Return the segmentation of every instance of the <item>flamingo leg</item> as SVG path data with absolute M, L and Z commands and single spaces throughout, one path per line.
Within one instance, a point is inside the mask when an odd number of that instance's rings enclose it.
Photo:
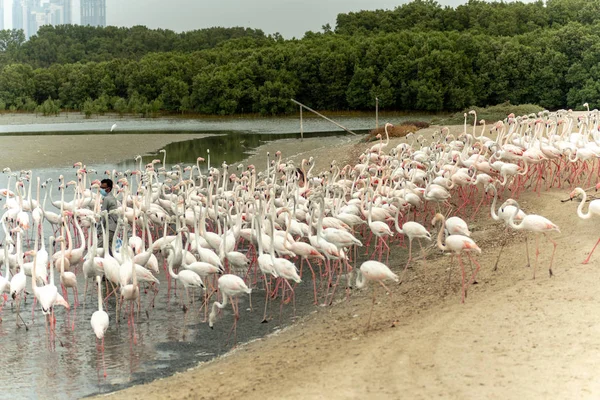
M 527 262 L 526 267 L 530 267 L 530 258 L 528 248 L 528 240 L 526 236 L 525 238 L 526 250 Z
M 539 238 L 537 234 L 535 238 L 536 245 L 535 260 L 533 276 L 533 279 L 535 279 L 536 272 L 538 264 L 539 254 L 540 254 L 539 249 Z
M 466 253 L 468 257 L 476 266 L 476 268 L 472 275 L 469 285 L 469 286 L 475 283 L 476 276 L 481 266 L 468 252 Z
M 373 289 L 373 293 L 372 304 L 370 311 L 366 329 L 368 330 L 370 328 L 370 324 L 374 307 L 375 306 L 376 298 L 376 290 L 374 285 Z
M 593 253 L 600 242 L 600 237 L 592 249 L 588 256 L 582 263 L 583 264 L 587 264 L 589 261 Z
M 557 243 L 548 236 L 545 233 L 544 235 L 553 245 L 553 249 L 551 257 L 551 259 L 549 267 L 549 276 L 552 277 L 553 275 L 552 267 L 553 261 L 554 258 L 557 245 Z
M 412 238 L 409 237 L 409 258 L 403 270 L 400 280 L 400 284 L 403 283 L 405 274 L 412 258 Z
M 264 275 L 266 290 L 265 305 L 264 309 L 263 320 L 262 319 L 261 323 L 266 323 L 268 322 L 267 317 L 267 312 L 268 304 L 270 289 L 270 284 L 268 280 L 266 275 Z
M 458 258 L 461 269 L 462 281 L 462 295 L 461 302 L 464 303 L 465 301 L 466 294 L 465 281 L 465 272 L 464 267 L 460 254 L 457 254 L 457 258 Z
M 312 276 L 313 283 L 314 299 L 314 303 L 315 305 L 318 304 L 317 292 L 316 283 L 316 276 L 313 268 L 311 264 L 308 259 L 307 257 L 306 260 L 306 261 L 310 269 Z
M 501 248 L 494 266 L 492 270 L 492 271 L 496 272 L 498 268 L 498 264 L 502 253 L 506 243 L 503 241 L 501 245 Z

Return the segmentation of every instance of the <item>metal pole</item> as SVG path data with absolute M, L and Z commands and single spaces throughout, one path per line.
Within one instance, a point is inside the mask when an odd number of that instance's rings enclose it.
M 301 141 L 303 141 L 303 125 L 302 106 L 300 106 L 300 127 Z
M 305 105 L 293 99 L 289 99 L 300 106 L 303 107 L 319 116 L 334 124 L 347 132 L 352 134 L 354 135 L 358 135 L 340 124 L 325 116 Z
M 378 121 L 378 99 L 376 96 L 376 130 L 379 126 Z

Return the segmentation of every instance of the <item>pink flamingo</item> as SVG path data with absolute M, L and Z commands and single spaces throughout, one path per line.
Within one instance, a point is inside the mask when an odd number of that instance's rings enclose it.
M 364 288 L 368 280 L 377 282 L 389 292 L 391 293 L 389 289 L 384 285 L 383 280 L 390 279 L 396 282 L 400 282 L 398 276 L 394 273 L 384 264 L 377 261 L 371 260 L 363 263 L 360 267 L 356 281 L 356 286 L 360 289 Z M 376 295 L 375 288 L 373 288 L 373 297 L 372 304 L 367 325 L 369 329 L 372 314 L 376 299 Z
M 239 319 L 238 296 L 244 293 L 251 294 L 252 289 L 248 288 L 244 281 L 238 276 L 230 274 L 224 274 L 218 280 L 218 287 L 222 294 L 223 298 L 222 304 L 216 301 L 213 304 L 211 312 L 209 315 L 209 326 L 212 330 L 216 316 L 217 309 L 224 309 L 230 300 L 234 314 L 234 321 L 232 329 L 234 332 L 234 343 L 237 343 L 237 320 Z M 236 298 L 234 302 L 234 297 Z
M 404 279 L 404 276 L 412 258 L 412 243 L 413 239 L 425 239 L 431 241 L 431 234 L 427 231 L 425 227 L 418 223 L 413 221 L 408 221 L 403 224 L 401 229 L 399 226 L 398 218 L 399 214 L 399 207 L 397 213 L 395 220 L 395 227 L 397 232 L 406 236 L 409 238 L 409 258 L 403 270 L 402 275 L 400 281 L 402 283 Z
M 534 232 L 536 236 L 536 261 L 534 267 L 533 279 L 535 279 L 535 275 L 537 268 L 539 253 L 539 234 L 543 234 L 554 246 L 549 267 L 549 275 L 553 276 L 552 267 L 553 260 L 557 245 L 557 243 L 545 234 L 554 231 L 560 232 L 559 227 L 544 217 L 533 214 L 526 215 L 519 225 L 515 224 L 514 220 L 520 209 L 520 207 L 517 201 L 513 199 L 508 199 L 503 205 L 512 205 L 516 207 L 516 209 L 509 219 L 509 226 L 516 230 L 524 230 Z
M 470 252 L 476 252 L 481 253 L 481 249 L 477 245 L 471 238 L 463 235 L 451 235 L 445 238 L 445 246 L 442 242 L 442 238 L 444 234 L 445 219 L 444 215 L 437 213 L 432 221 L 432 225 L 436 225 L 437 221 L 442 221 L 437 240 L 437 247 L 443 251 L 451 251 L 457 256 L 461 268 L 462 278 L 462 296 L 461 301 L 463 304 L 466 296 L 465 275 L 464 266 L 461 257 L 461 253 L 465 252 L 471 261 L 477 266 L 471 278 L 469 285 L 473 283 L 475 280 L 476 275 L 480 268 L 480 265 L 471 257 Z
M 590 219 L 594 215 L 600 215 L 600 199 L 596 199 L 590 202 L 587 213 L 583 214 L 583 206 L 587 200 L 587 196 L 586 192 L 582 189 L 578 187 L 573 190 L 570 194 L 570 198 L 571 200 L 579 194 L 582 194 L 582 199 L 577 209 L 577 215 L 582 219 Z M 600 237 L 586 259 L 582 262 L 586 265 L 589 261 L 594 251 L 600 242 Z M 596 186 L 596 190 L 600 189 L 600 182 Z
M 96 336 L 97 340 L 101 340 L 102 360 L 104 368 L 104 377 L 106 378 L 107 374 L 104 359 L 104 337 L 105 333 L 108 328 L 109 324 L 109 317 L 107 313 L 103 310 L 102 301 L 102 292 L 101 285 L 102 287 L 101 277 L 97 274 L 96 279 L 98 290 L 98 310 L 93 313 L 90 322 L 93 330 Z

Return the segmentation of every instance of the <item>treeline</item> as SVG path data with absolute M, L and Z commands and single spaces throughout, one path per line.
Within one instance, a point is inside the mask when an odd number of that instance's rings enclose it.
M 546 0 L 546 4 L 541 0 L 525 3 L 519 1 L 511 2 L 488 2 L 481 0 L 469 0 L 464 4 L 454 8 L 447 6 L 443 7 L 434 0 L 414 0 L 393 10 L 383 10 L 352 12 L 347 14 L 339 14 L 337 18 L 335 32 L 339 34 L 371 34 L 397 32 L 413 29 L 432 31 L 467 31 L 495 36 L 513 36 L 553 27 L 559 27 L 572 22 L 576 22 L 588 25 L 600 22 L 600 2 L 596 0 Z
M 63 25 L 53 26 L 47 25 L 41 27 L 36 35 L 26 42 L 22 31 L 12 30 L 0 31 L 0 51 L 4 50 L 2 62 L 15 62 L 26 63 L 34 67 L 46 67 L 58 63 L 62 64 L 110 61 L 114 59 L 127 59 L 138 60 L 145 55 L 154 52 L 190 52 L 213 48 L 228 40 L 242 38 L 260 43 L 267 43 L 271 41 L 261 30 L 238 27 L 229 28 L 217 27 L 178 33 L 165 29 L 150 29 L 144 26 L 135 26 L 130 28 L 109 26 L 103 27 L 72 25 Z
M 153 47 L 151 37 L 161 37 L 167 31 L 142 29 L 149 34 L 138 42 L 105 44 L 106 61 L 89 61 L 95 50 L 86 42 L 109 35 L 103 30 L 126 32 L 125 28 L 44 27 L 39 36 L 26 43 L 0 42 L 4 64 L 0 73 L 0 109 L 29 110 L 51 113 L 61 108 L 78 109 L 89 115 L 108 111 L 131 112 L 148 115 L 162 111 L 216 114 L 252 113 L 271 114 L 293 112 L 296 108 L 288 99 L 293 98 L 314 108 L 332 110 L 369 110 L 374 108 L 376 96 L 384 109 L 437 111 L 462 109 L 473 105 L 486 106 L 509 101 L 513 104 L 529 103 L 552 109 L 565 107 L 576 108 L 586 101 L 593 107 L 600 107 L 600 20 L 600 0 L 548 0 L 546 8 L 540 3 L 490 3 L 471 1 L 454 9 L 439 6 L 436 2 L 418 0 L 389 11 L 364 12 L 339 15 L 335 29 L 325 26 L 322 33 L 307 32 L 302 39 L 283 40 L 280 36 L 265 36 L 262 32 L 242 29 L 203 31 L 212 41 L 200 41 L 195 49 L 191 41 L 185 47 L 176 40 Z M 34 43 L 62 30 L 89 34 L 79 45 L 87 49 L 85 55 L 68 62 L 55 61 L 43 68 L 46 59 L 34 56 Z M 516 25 L 515 31 L 507 33 L 498 26 Z M 67 43 L 77 43 L 77 34 L 66 35 Z M 19 36 L 16 32 L 4 31 L 6 37 Z M 57 49 L 56 59 L 64 59 L 62 51 Z M 51 41 L 60 49 L 60 39 Z M 401 24 L 406 18 L 414 22 Z

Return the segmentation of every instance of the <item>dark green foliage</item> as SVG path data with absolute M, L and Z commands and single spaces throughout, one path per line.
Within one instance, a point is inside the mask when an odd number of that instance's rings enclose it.
M 60 106 L 60 102 L 57 100 L 53 100 L 49 98 L 46 100 L 40 105 L 36 107 L 36 112 L 41 113 L 45 116 L 52 115 L 57 115 L 59 114 L 61 109 Z
M 80 110 L 88 116 L 108 112 L 131 113 L 147 117 L 162 112 L 196 112 L 221 115 L 252 112 L 267 115 L 297 112 L 291 97 L 315 109 L 340 110 L 374 110 L 376 97 L 381 110 L 457 111 L 476 105 L 482 107 L 497 104 L 537 104 L 545 108 L 581 108 L 585 101 L 594 109 L 600 106 L 600 0 L 547 0 L 547 7 L 539 0 L 532 3 L 471 0 L 455 8 L 445 7 L 432 0 L 414 0 L 390 10 L 364 11 L 338 15 L 336 27 L 324 25 L 321 32 L 307 32 L 302 39 L 285 40 L 278 34 L 267 36 L 260 30 L 241 28 L 212 28 L 183 33 L 137 26 L 133 28 L 65 26 L 43 26 L 37 35 L 26 42 L 21 31 L 0 31 L 0 107 L 12 110 L 36 110 L 49 115 L 58 107 Z

